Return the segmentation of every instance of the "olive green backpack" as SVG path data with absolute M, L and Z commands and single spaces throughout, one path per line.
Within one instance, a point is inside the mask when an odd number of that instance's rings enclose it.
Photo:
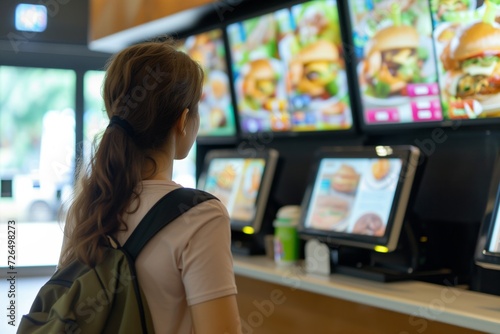
M 170 192 L 156 203 L 133 232 L 122 248 L 112 237 L 103 262 L 92 268 L 76 261 L 56 272 L 38 293 L 29 312 L 21 320 L 17 333 L 23 334 L 27 333 L 54 334 L 65 333 L 77 334 L 118 333 L 123 334 L 154 333 L 151 316 L 144 297 L 137 280 L 134 263 L 141 250 L 153 236 L 169 223 L 196 205 L 210 199 L 216 199 L 211 195 L 200 190 L 180 188 Z

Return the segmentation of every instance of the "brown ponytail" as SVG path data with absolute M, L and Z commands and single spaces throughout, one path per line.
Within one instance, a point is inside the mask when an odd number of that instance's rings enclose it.
M 130 124 L 133 133 L 116 124 L 109 126 L 104 133 L 86 170 L 80 168 L 75 198 L 68 211 L 66 222 L 66 239 L 60 263 L 63 267 L 76 258 L 92 267 L 101 261 L 105 236 L 127 228 L 121 217 L 130 204 L 140 193 L 139 185 L 144 176 L 142 170 L 147 159 L 155 163 L 150 154 L 163 146 L 169 138 L 170 132 L 186 107 L 190 109 L 189 118 L 197 114 L 197 105 L 202 93 L 203 73 L 199 65 L 182 52 L 176 51 L 171 40 L 159 42 L 147 42 L 128 47 L 113 57 L 108 64 L 103 89 L 103 96 L 108 117 L 118 116 Z

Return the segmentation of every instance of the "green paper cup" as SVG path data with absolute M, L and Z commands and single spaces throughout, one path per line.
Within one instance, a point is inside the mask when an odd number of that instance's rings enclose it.
M 297 227 L 300 217 L 300 207 L 296 206 L 287 206 L 280 209 L 274 222 L 273 225 L 275 229 L 274 238 L 274 254 L 275 262 L 279 265 L 292 265 L 298 260 L 299 254 L 299 239 Z

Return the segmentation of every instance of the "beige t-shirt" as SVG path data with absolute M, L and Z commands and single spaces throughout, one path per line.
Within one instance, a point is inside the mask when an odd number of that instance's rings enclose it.
M 209 200 L 200 204 L 188 211 L 161 230 L 144 248 L 137 259 L 136 266 L 139 283 L 146 297 L 152 316 L 156 333 L 191 333 L 193 329 L 189 306 L 237 293 L 234 277 L 232 257 L 230 246 L 230 227 L 229 218 L 226 208 L 218 200 Z M 128 227 L 128 231 L 120 232 L 117 236 L 118 241 L 123 245 L 132 232 L 147 212 L 159 199 L 172 190 L 181 186 L 171 181 L 155 181 L 142 181 L 143 188 L 140 198 L 140 207 L 134 214 L 125 214 L 124 219 Z M 135 208 L 134 202 L 131 208 Z

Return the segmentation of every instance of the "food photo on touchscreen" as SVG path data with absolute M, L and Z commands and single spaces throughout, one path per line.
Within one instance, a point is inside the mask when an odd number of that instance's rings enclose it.
M 16 326 L 16 297 L 17 293 L 16 288 L 17 275 L 16 262 L 17 249 L 16 244 L 16 222 L 13 220 L 9 220 L 6 225 L 7 229 L 7 270 L 6 274 L 7 288 L 7 295 L 6 316 L 8 325 L 12 326 Z

